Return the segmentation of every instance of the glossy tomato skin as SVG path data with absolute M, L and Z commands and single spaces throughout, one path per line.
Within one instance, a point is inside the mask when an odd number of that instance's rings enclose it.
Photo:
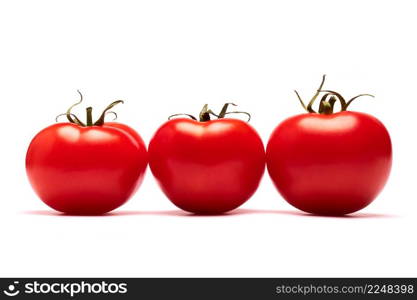
M 236 119 L 223 119 L 201 122 L 182 118 L 169 121 L 162 125 L 157 131 L 151 140 L 149 147 L 150 165 L 152 172 L 166 196 L 178 207 L 184 210 L 199 214 L 216 214 L 226 212 L 237 208 L 249 199 L 256 190 L 264 172 L 265 166 L 265 153 L 263 144 L 257 132 L 247 123 Z
M 33 139 L 27 151 L 26 164 L 27 175 L 32 186 L 42 201 L 55 210 L 70 214 L 85 215 L 103 214 L 115 209 L 123 204 L 131 197 L 142 182 L 147 164 L 147 152 L 145 144 L 139 135 L 131 128 L 124 124 L 109 122 L 101 126 L 84 127 L 70 123 L 61 123 L 50 126 L 38 133 Z
M 306 212 L 324 215 L 341 215 L 351 213 L 359 210 L 370 204 L 383 188 L 388 178 L 392 162 L 392 153 L 390 137 L 384 125 L 374 117 L 363 113 L 345 111 L 329 115 L 313 114 L 303 114 L 292 117 L 284 121 L 273 131 L 267 146 L 267 169 L 277 189 L 288 202 L 297 208 Z

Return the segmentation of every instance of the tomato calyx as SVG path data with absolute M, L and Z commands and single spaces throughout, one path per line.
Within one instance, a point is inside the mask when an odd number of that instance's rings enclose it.
M 350 104 L 356 99 L 363 96 L 375 97 L 370 94 L 360 94 L 346 101 L 343 96 L 339 93 L 335 91 L 331 90 L 322 90 L 327 75 L 323 75 L 321 83 L 319 87 L 307 105 L 306 106 L 304 102 L 298 92 L 294 90 L 302 106 L 308 113 L 331 114 L 334 112 L 334 106 L 337 101 L 339 101 L 341 107 L 340 111 L 346 111 Z M 319 108 L 317 112 L 312 107 L 316 100 L 318 96 L 323 93 L 324 94 L 320 100 L 319 104 Z
M 237 106 L 236 104 L 232 103 L 229 102 L 224 104 L 219 114 L 214 113 L 211 109 L 208 108 L 208 104 L 205 104 L 199 114 L 198 122 L 206 122 L 211 120 L 211 116 L 213 116 L 217 118 L 218 119 L 222 119 L 226 117 L 226 115 L 231 114 L 244 114 L 248 116 L 248 118 L 245 122 L 249 122 L 251 118 L 251 116 L 248 112 L 240 111 L 232 111 L 228 112 L 229 105 Z M 174 114 L 168 117 L 168 121 L 178 116 L 186 116 L 193 120 L 197 121 L 196 117 L 190 114 L 182 113 L 178 113 L 180 114 Z
M 60 116 L 66 116 L 66 117 L 70 123 L 76 124 L 83 127 L 92 126 L 102 126 L 105 121 L 105 116 L 108 114 L 114 114 L 114 120 L 118 119 L 117 118 L 117 114 L 110 110 L 116 105 L 120 103 L 124 103 L 124 100 L 117 100 L 108 105 L 103 111 L 99 118 L 94 122 L 93 121 L 92 113 L 93 107 L 86 107 L 86 123 L 83 122 L 73 113 L 71 111 L 74 107 L 82 103 L 83 99 L 83 96 L 79 90 L 77 90 L 80 96 L 80 100 L 74 104 L 69 107 L 66 113 L 60 114 L 56 117 L 57 123 Z

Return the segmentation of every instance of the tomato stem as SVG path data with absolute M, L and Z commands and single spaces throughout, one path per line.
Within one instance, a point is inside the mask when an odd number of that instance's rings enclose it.
M 320 93 L 325 93 L 320 101 L 318 113 L 323 114 L 332 114 L 334 110 L 334 104 L 339 100 L 341 107 L 341 111 L 346 111 L 349 105 L 356 99 L 363 96 L 367 96 L 374 97 L 373 95 L 369 94 L 361 94 L 356 96 L 352 98 L 347 102 L 340 93 L 330 90 L 322 90 L 325 81 L 326 75 L 323 75 L 321 84 L 309 102 L 307 106 L 305 104 L 298 92 L 295 89 L 294 91 L 303 108 L 309 113 L 317 113 L 312 107 Z M 330 99 L 328 101 L 327 99 L 330 95 Z
M 211 114 L 215 115 L 213 111 L 208 109 L 208 104 L 205 104 L 202 109 L 199 115 L 199 121 L 202 122 L 210 121 L 210 114 Z
M 112 108 L 116 105 L 120 103 L 124 103 L 123 100 L 118 100 L 113 102 L 105 108 L 98 120 L 95 122 L 93 122 L 92 115 L 92 107 L 90 107 L 86 108 L 87 115 L 86 120 L 86 124 L 84 123 L 74 114 L 71 111 L 75 106 L 81 104 L 83 100 L 83 96 L 79 90 L 77 90 L 80 96 L 80 100 L 74 104 L 70 106 L 65 114 L 61 114 L 56 117 L 56 122 L 60 116 L 65 115 L 70 123 L 73 123 L 83 127 L 88 126 L 101 126 L 103 125 L 105 120 L 105 116 L 110 113 L 114 115 L 116 120 L 118 115 L 114 112 L 109 110 Z
M 214 113 L 211 109 L 208 109 L 208 104 L 205 104 L 202 109 L 200 113 L 199 117 L 200 122 L 210 121 L 210 115 L 212 115 L 218 118 L 219 119 L 224 119 L 226 115 L 231 114 L 245 114 L 249 117 L 248 118 L 247 122 L 249 122 L 251 118 L 251 116 L 248 112 L 240 111 L 235 111 L 227 112 L 229 105 L 237 106 L 236 104 L 232 103 L 225 103 L 222 108 L 219 114 L 218 115 Z
M 328 93 L 323 96 L 320 102 L 319 111 L 320 114 L 332 114 L 334 109 L 334 105 L 336 101 L 336 97 L 333 96 L 332 95 L 328 101 L 327 98 L 330 94 Z
M 86 120 L 87 118 L 87 122 L 86 124 L 87 126 L 91 126 L 93 125 L 92 116 L 92 107 L 87 107 L 86 109 L 87 115 Z
M 211 120 L 211 115 L 217 117 L 217 119 L 220 119 L 225 118 L 226 115 L 231 114 L 245 114 L 249 117 L 248 118 L 247 122 L 249 122 L 252 116 L 248 113 L 243 111 L 235 111 L 227 112 L 229 105 L 237 106 L 236 104 L 232 103 L 225 103 L 222 108 L 219 114 L 214 113 L 212 110 L 208 108 L 208 104 L 205 104 L 199 114 L 199 118 L 198 121 L 202 122 L 206 122 Z M 182 113 L 177 114 L 169 115 L 168 120 L 170 120 L 174 117 L 179 116 L 186 116 L 192 119 L 197 121 L 197 118 L 190 114 Z

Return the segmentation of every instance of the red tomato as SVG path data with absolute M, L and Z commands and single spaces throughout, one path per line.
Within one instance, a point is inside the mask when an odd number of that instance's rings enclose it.
M 223 119 L 227 107 L 227 103 L 218 120 L 210 120 L 209 115 L 200 114 L 200 121 L 181 118 L 168 121 L 159 128 L 152 139 L 149 146 L 149 162 L 152 172 L 166 196 L 178 207 L 187 211 L 200 214 L 213 214 L 226 212 L 238 207 L 248 200 L 257 189 L 265 168 L 265 155 L 263 143 L 255 130 L 245 122 L 237 119 Z
M 147 154 L 146 147 L 140 136 L 131 128 L 119 123 L 108 122 L 101 124 L 97 120 L 96 125 L 90 124 L 86 126 L 84 124 L 64 123 L 55 124 L 46 128 L 37 134 L 32 141 L 27 152 L 26 161 L 27 173 L 31 184 L 38 196 L 48 205 L 56 210 L 71 214 L 102 214 L 115 209 L 123 204 L 131 197 L 142 182 L 147 164 Z
M 310 112 L 311 106 L 319 92 L 327 92 L 321 103 L 321 113 L 313 112 L 292 117 L 282 122 L 273 132 L 268 143 L 266 153 L 268 171 L 275 185 L 283 197 L 291 204 L 297 208 L 310 213 L 326 215 L 338 215 L 351 213 L 359 210 L 370 204 L 382 189 L 388 178 L 391 169 L 392 157 L 391 143 L 389 135 L 383 124 L 372 116 L 362 113 L 345 111 L 350 102 L 346 102 L 338 93 L 331 91 L 322 91 L 321 87 L 307 108 Z M 333 113 L 333 104 L 340 97 L 343 112 Z

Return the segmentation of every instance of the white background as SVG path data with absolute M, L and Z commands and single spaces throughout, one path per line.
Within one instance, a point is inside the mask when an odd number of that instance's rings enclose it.
M 416 168 L 416 105 L 417 61 L 415 1 L 156 1 L 1 1 L 0 3 L 0 97 L 1 101 L 0 210 L 0 276 L 417 276 L 415 231 L 417 225 Z M 235 101 L 241 109 L 252 113 L 252 124 L 266 142 L 271 131 L 281 120 L 303 111 L 292 91 L 296 87 L 307 99 L 317 87 L 324 72 L 329 76 L 325 87 L 341 91 L 347 97 L 366 92 L 376 94 L 376 99 L 362 98 L 352 105 L 351 109 L 373 114 L 385 123 L 392 136 L 394 151 L 394 164 L 390 179 L 383 193 L 366 209 L 346 218 L 316 217 L 299 212 L 280 197 L 266 173 L 258 192 L 242 208 L 226 216 L 198 217 L 181 212 L 169 202 L 158 188 L 149 171 L 139 192 L 124 206 L 105 217 L 67 217 L 56 214 L 36 197 L 28 183 L 24 167 L 25 153 L 30 140 L 38 131 L 54 122 L 54 117 L 78 99 L 76 88 L 84 93 L 86 105 L 93 105 L 97 113 L 114 99 L 125 99 L 126 103 L 115 108 L 120 121 L 135 127 L 147 143 L 157 128 L 170 114 L 182 112 L 197 114 L 204 103 L 209 103 L 217 111 L 225 101 Z M 84 109 L 77 109 L 77 113 L 84 115 Z

